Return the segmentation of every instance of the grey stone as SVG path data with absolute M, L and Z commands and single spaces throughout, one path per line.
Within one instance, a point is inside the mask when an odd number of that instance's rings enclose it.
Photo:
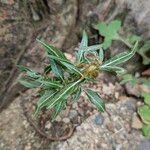
M 69 123 L 70 121 L 70 119 L 68 118 L 63 118 L 62 122 L 63 121 L 65 123 Z
M 104 121 L 104 117 L 100 114 L 99 114 L 95 116 L 94 123 L 97 125 L 102 125 Z
M 75 119 L 73 118 L 77 117 L 78 114 L 76 110 L 70 110 L 69 114 L 69 118 L 71 119 Z
M 137 150 L 150 150 L 150 139 L 145 139 L 137 146 Z
M 124 107 L 126 107 L 129 111 L 134 112 L 136 111 L 136 102 L 138 102 L 134 99 L 132 98 L 128 100 L 124 103 Z

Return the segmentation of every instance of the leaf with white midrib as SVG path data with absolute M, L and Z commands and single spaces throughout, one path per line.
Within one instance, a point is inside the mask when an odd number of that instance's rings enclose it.
M 104 112 L 105 111 L 105 107 L 104 103 L 101 98 L 98 94 L 98 93 L 95 92 L 89 89 L 88 89 L 85 91 L 90 100 L 100 111 Z
M 82 74 L 79 69 L 75 66 L 69 61 L 56 57 L 52 55 L 49 55 L 48 57 L 55 60 L 60 62 L 61 63 L 66 67 L 71 70 L 75 70 L 74 71 L 82 76 Z
M 126 72 L 126 70 L 124 68 L 116 66 L 103 66 L 105 67 L 100 67 L 100 69 L 104 71 L 115 72 L 119 74 L 122 74 Z
M 84 48 L 84 52 L 95 51 L 101 48 L 102 48 L 102 44 L 99 44 L 90 46 Z
M 102 68 L 106 66 L 110 66 L 117 65 L 126 61 L 130 59 L 135 53 L 137 49 L 137 45 L 138 43 L 137 41 L 132 51 L 130 52 L 124 52 L 117 55 L 107 61 L 101 66 Z
M 80 62 L 83 56 L 84 50 L 84 49 L 88 47 L 88 37 L 86 32 L 84 30 L 83 32 L 82 39 L 80 44 L 78 52 L 79 58 L 78 62 L 79 61 Z
M 63 53 L 58 49 L 50 45 L 45 43 L 42 41 L 38 39 L 36 39 L 40 44 L 41 42 L 41 46 L 42 44 L 47 50 L 47 52 L 49 52 L 58 57 L 60 57 L 64 59 L 67 59 Z
M 59 65 L 55 60 L 51 59 L 50 61 L 52 70 L 55 75 L 59 77 L 63 80 L 65 80 L 62 78 L 64 78 L 62 66 Z
M 62 85 L 53 81 L 47 80 L 49 81 L 43 80 L 37 80 L 40 84 L 41 82 L 41 86 L 45 85 L 46 86 L 50 87 L 61 88 L 62 86 Z
M 44 95 L 41 97 L 37 103 L 39 109 L 46 101 L 47 101 L 57 93 L 53 91 L 46 91 Z
M 22 79 L 17 80 L 19 81 L 19 83 L 28 88 L 36 88 L 40 86 L 41 84 L 35 80 L 34 81 L 32 80 L 33 81 L 25 79 L 22 78 Z
M 69 84 L 61 90 L 55 95 L 51 101 L 49 107 L 48 105 L 47 109 L 50 109 L 55 106 L 56 103 L 61 99 L 63 99 L 67 97 L 65 96 L 69 96 L 67 92 L 68 92 L 77 85 L 81 82 L 81 79 L 73 83 Z M 69 94 L 71 94 L 70 92 Z M 65 95 L 66 94 L 68 95 Z
M 64 109 L 66 101 L 65 99 L 61 99 L 63 100 L 59 101 L 57 105 L 54 107 L 57 107 L 53 109 L 55 109 L 55 111 L 52 115 L 52 123 L 54 121 L 57 116 L 61 111 L 62 110 Z

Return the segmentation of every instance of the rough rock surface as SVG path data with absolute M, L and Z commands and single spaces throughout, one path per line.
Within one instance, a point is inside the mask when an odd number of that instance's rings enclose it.
M 140 131 L 138 130 L 131 129 L 131 121 L 132 115 L 134 111 L 133 110 L 129 111 L 129 109 L 126 104 L 130 102 L 130 100 L 133 101 L 129 98 L 124 98 L 124 99 L 116 104 L 108 104 L 107 103 L 106 108 L 110 115 L 106 113 L 102 114 L 103 117 L 104 115 L 104 121 L 102 125 L 98 125 L 95 123 L 95 119 L 99 114 L 97 113 L 88 118 L 81 126 L 77 127 L 77 130 L 73 137 L 64 142 L 62 142 L 56 146 L 56 149 L 63 150 L 86 150 L 88 149 L 93 150 L 97 150 L 101 149 L 106 150 L 111 150 L 116 149 L 116 150 L 120 149 L 125 150 L 129 149 L 136 150 L 138 146 L 139 143 L 143 138 Z
M 111 149 L 109 150 L 116 149 L 136 149 L 138 145 L 144 138 L 140 130 L 136 130 L 131 127 L 131 123 L 132 117 L 135 112 L 136 105 L 137 101 L 132 98 L 124 96 L 121 97 L 120 101 L 115 104 L 110 103 L 106 104 L 106 108 L 108 113 L 99 114 L 97 111 L 82 123 L 81 126 L 77 126 L 76 130 L 71 138 L 65 141 L 61 142 L 50 142 L 44 139 L 40 138 L 29 124 L 23 114 L 23 112 L 20 106 L 20 100 L 23 100 L 21 95 L 8 107 L 9 109 L 3 111 L 0 115 L 0 149 L 7 150 L 13 150 L 11 149 L 18 150 L 22 149 L 29 150 L 38 149 L 67 150 L 88 150 L 86 149 L 95 150 L 102 149 L 106 150 Z M 50 128 L 51 124 L 47 123 L 45 128 Z M 29 90 L 26 94 L 26 98 L 29 93 Z M 72 111 L 71 113 L 75 115 Z

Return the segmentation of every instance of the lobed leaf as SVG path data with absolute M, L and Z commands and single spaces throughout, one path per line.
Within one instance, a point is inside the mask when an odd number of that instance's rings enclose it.
M 142 128 L 142 129 L 144 136 L 149 137 L 150 137 L 150 125 L 146 125 L 144 124 Z
M 108 24 L 104 22 L 101 22 L 96 25 L 95 28 L 98 29 L 100 34 L 105 37 L 103 44 L 103 48 L 106 49 L 110 47 L 112 43 L 112 40 L 118 39 L 118 33 L 117 33 L 121 27 L 121 21 L 117 20 L 115 20 L 113 21 Z
M 146 105 L 142 106 L 138 108 L 138 113 L 140 116 L 142 120 L 145 124 L 150 124 L 150 107 L 149 107 Z
M 135 85 L 138 81 L 138 79 L 130 74 L 126 74 L 121 77 L 123 78 L 122 81 L 121 80 L 120 84 L 125 84 L 125 83 L 129 82 L 133 85 L 131 86 L 135 86 Z
M 146 104 L 150 106 L 150 93 L 148 93 L 144 92 L 143 94 L 142 92 L 142 95 L 144 98 L 145 105 Z

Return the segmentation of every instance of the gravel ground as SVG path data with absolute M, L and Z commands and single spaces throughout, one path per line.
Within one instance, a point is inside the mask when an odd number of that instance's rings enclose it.
M 32 90 L 28 90 L 22 95 L 15 99 L 13 103 L 5 110 L 0 114 L 0 149 L 5 150 L 42 150 L 46 149 L 59 150 L 95 150 L 102 149 L 107 150 L 111 149 L 120 150 L 124 149 L 126 150 L 130 149 L 135 150 L 142 150 L 142 148 L 149 148 L 149 140 L 148 140 L 142 136 L 142 132 L 139 130 L 141 127 L 141 123 L 136 113 L 136 109 L 140 102 L 136 99 L 132 97 L 128 97 L 120 93 L 119 96 L 115 101 L 113 104 L 111 99 L 109 102 L 107 99 L 106 108 L 107 112 L 100 114 L 91 104 L 87 102 L 84 94 L 83 93 L 78 103 L 74 103 L 68 113 L 66 113 L 68 108 L 61 113 L 57 118 L 58 122 L 61 118 L 61 120 L 66 123 L 72 122 L 73 119 L 76 124 L 76 129 L 74 133 L 71 138 L 65 141 L 61 142 L 51 142 L 45 139 L 38 136 L 34 129 L 30 126 L 25 117 L 23 113 L 22 109 L 20 105 L 20 101 L 22 100 L 33 92 Z M 89 105 L 88 109 L 91 108 L 91 111 L 86 110 L 86 111 L 78 107 L 85 104 Z M 48 121 L 45 126 L 45 128 L 50 129 L 52 124 Z M 115 93 L 116 89 L 112 91 L 109 96 L 104 94 L 103 96 L 107 98 Z M 74 118 L 78 118 L 82 118 L 76 122 Z M 109 83 L 107 85 L 109 90 L 110 89 L 109 85 L 113 86 Z M 107 86 L 103 83 L 104 87 Z

